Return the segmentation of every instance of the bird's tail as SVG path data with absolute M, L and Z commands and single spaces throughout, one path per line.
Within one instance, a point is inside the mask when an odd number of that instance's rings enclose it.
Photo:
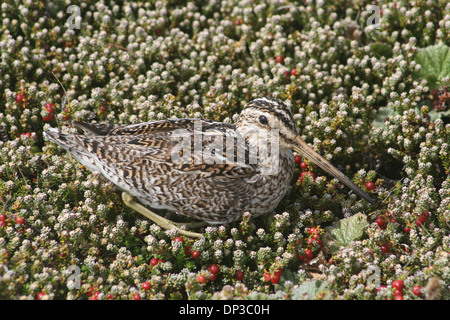
M 81 163 L 87 168 L 92 171 L 98 171 L 95 160 L 92 155 L 89 151 L 85 142 L 81 136 L 77 134 L 67 134 L 61 133 L 57 128 L 51 128 L 44 132 L 44 136 L 50 141 L 58 145 L 69 152 L 73 157 Z
M 70 152 L 71 152 L 71 150 L 75 148 L 79 148 L 79 144 L 76 143 L 73 135 L 61 133 L 58 129 L 54 128 L 51 128 L 44 132 L 44 136 L 50 141 L 57 144 L 58 145 Z

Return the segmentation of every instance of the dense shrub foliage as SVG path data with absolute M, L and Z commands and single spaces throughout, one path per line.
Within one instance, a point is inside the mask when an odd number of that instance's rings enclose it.
M 450 112 L 450 5 L 445 0 L 381 1 L 374 7 L 372 1 L 259 1 L 243 0 L 221 1 L 2 1 L 0 32 L 0 297 L 6 299 L 207 299 L 239 298 L 296 299 L 449 299 L 450 205 Z M 245 214 L 243 220 L 229 225 L 203 228 L 204 239 L 190 239 L 162 229 L 126 207 L 112 185 L 104 182 L 98 174 L 89 172 L 62 149 L 44 140 L 42 132 L 52 126 L 71 132 L 70 120 L 127 124 L 176 117 L 200 117 L 233 123 L 246 102 L 266 94 L 289 103 L 305 140 L 377 200 L 373 206 L 361 200 L 305 159 L 298 159 L 291 190 L 274 213 L 254 219 Z

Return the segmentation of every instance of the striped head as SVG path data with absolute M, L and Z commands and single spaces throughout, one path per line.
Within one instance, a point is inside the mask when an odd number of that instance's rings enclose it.
M 268 134 L 271 132 L 277 131 L 279 135 L 279 148 L 281 152 L 287 149 L 291 149 L 291 142 L 293 142 L 298 135 L 298 131 L 296 127 L 292 113 L 290 109 L 286 104 L 279 100 L 268 97 L 264 97 L 250 101 L 245 107 L 240 116 L 237 126 L 238 131 L 251 142 L 256 141 L 264 134 Z
M 248 103 L 242 112 L 236 125 L 237 131 L 245 137 L 251 146 L 254 142 L 260 143 L 261 136 L 270 137 L 274 135 L 270 134 L 275 131 L 278 138 L 278 148 L 280 153 L 284 152 L 288 149 L 295 151 L 303 157 L 308 159 L 323 170 L 339 180 L 368 202 L 374 202 L 371 198 L 348 178 L 309 146 L 301 137 L 297 128 L 290 108 L 280 100 L 267 97 L 263 97 L 254 100 Z

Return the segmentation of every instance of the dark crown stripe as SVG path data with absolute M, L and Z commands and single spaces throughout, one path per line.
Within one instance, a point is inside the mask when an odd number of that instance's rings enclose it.
M 246 108 L 255 109 L 269 113 L 273 115 L 289 128 L 295 131 L 295 125 L 292 114 L 291 109 L 285 105 L 282 101 L 271 99 L 269 99 L 270 101 L 259 99 L 249 102 Z

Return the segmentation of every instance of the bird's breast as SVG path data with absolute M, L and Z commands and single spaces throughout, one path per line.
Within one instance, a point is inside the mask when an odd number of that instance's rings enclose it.
M 273 158 L 271 163 L 267 161 L 264 165 L 268 166 L 272 165 L 271 167 L 267 167 L 262 173 L 251 178 L 249 182 L 254 185 L 253 191 L 253 196 L 248 209 L 254 216 L 256 216 L 264 214 L 274 210 L 288 191 L 293 174 L 294 168 L 294 159 L 291 151 L 289 150 L 279 153 L 279 158 Z

